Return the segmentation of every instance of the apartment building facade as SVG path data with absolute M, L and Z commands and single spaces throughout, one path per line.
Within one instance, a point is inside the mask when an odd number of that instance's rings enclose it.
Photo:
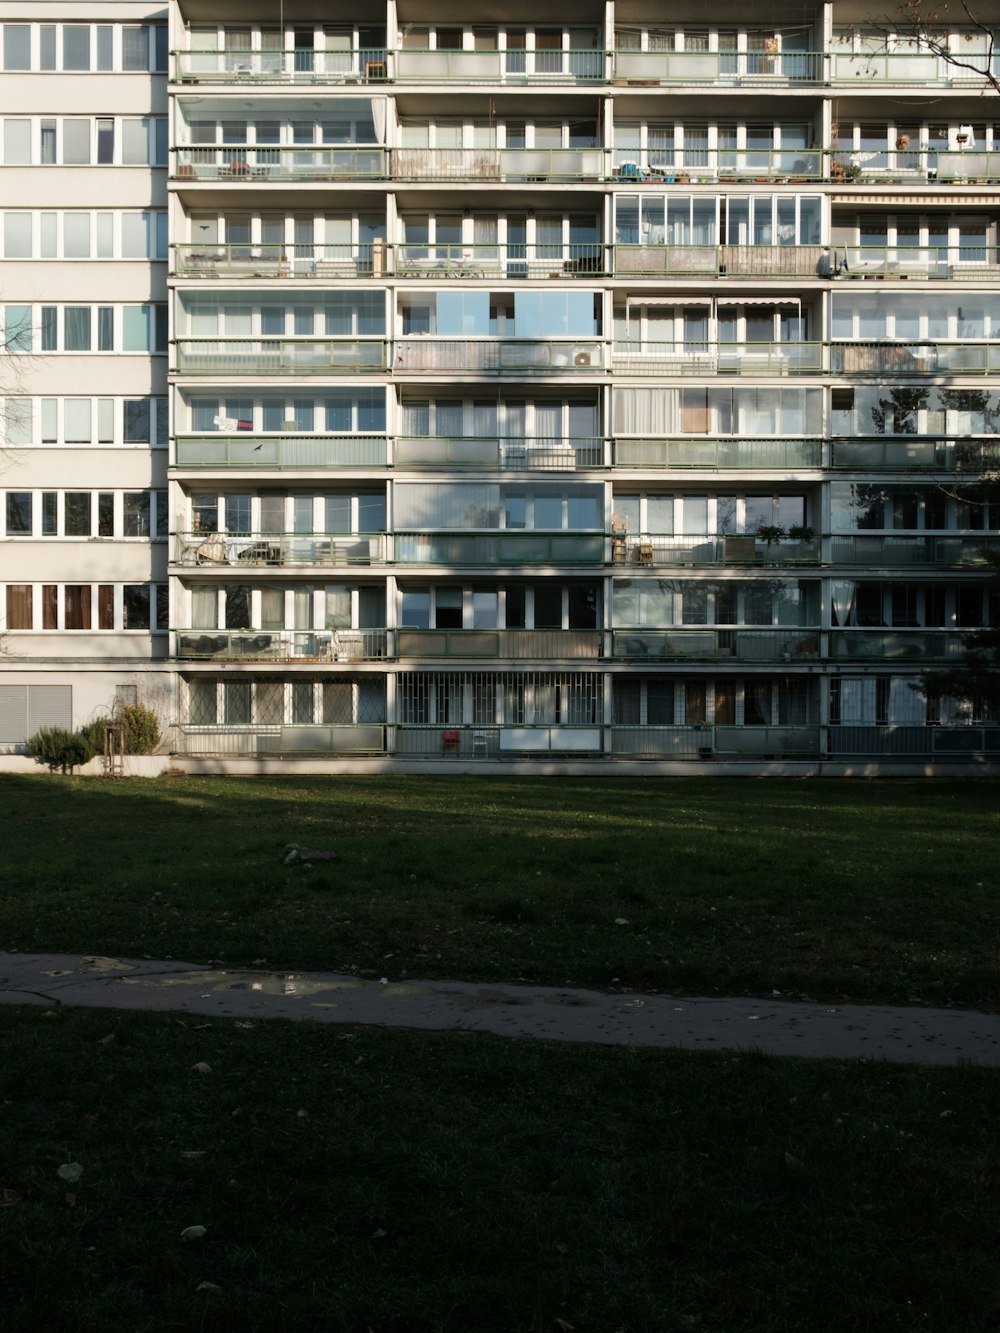
M 858 4 L 716 6 L 698 23 L 649 3 L 558 5 L 547 14 L 389 1 L 364 15 L 333 5 L 109 4 L 79 23 L 76 4 L 20 6 L 4 24 L 4 283 L 9 376 L 2 559 L 6 621 L 0 689 L 71 686 L 74 725 L 117 689 L 155 690 L 169 712 L 173 748 L 186 756 L 363 755 L 479 760 L 555 757 L 661 760 L 742 757 L 933 760 L 994 754 L 1000 731 L 914 689 L 923 670 L 959 659 L 963 635 L 989 621 L 988 550 L 1000 526 L 985 479 L 1000 410 L 999 120 L 982 78 L 991 54 L 980 33 L 956 30 L 965 68 L 895 34 L 873 36 Z

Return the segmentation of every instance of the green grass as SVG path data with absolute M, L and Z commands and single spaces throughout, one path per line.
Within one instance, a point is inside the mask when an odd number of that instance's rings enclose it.
M 1000 1142 L 995 1132 L 996 1074 L 971 1068 L 929 1069 L 654 1051 L 634 1052 L 269 1022 L 250 1025 L 158 1015 L 0 1010 L 2 1124 L 0 1166 L 4 1332 L 254 1330 L 397 1333 L 645 1333 L 689 1329 L 720 1333 L 808 1333 L 930 1329 L 965 1333 L 997 1327 Z M 83 1165 L 79 1183 L 65 1184 L 55 1172 L 68 1161 Z M 204 1225 L 204 1238 L 184 1244 L 182 1230 Z M 212 1065 L 208 1076 L 191 1071 L 196 1060 Z
M 265 958 L 269 966 L 350 970 L 393 977 L 442 976 L 710 993 L 781 993 L 833 1000 L 910 1001 L 996 1008 L 1000 1002 L 996 784 L 988 780 L 904 781 L 789 781 L 451 778 L 390 776 L 129 781 L 8 776 L 0 780 L 6 824 L 0 938 L 5 948 L 175 957 L 238 966 Z M 341 860 L 329 867 L 283 866 L 282 847 L 289 841 L 337 849 Z

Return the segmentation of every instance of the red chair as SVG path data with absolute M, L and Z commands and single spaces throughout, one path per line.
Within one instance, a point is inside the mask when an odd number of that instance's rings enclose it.
M 442 751 L 444 755 L 452 754 L 459 755 L 461 748 L 461 733 L 456 728 L 442 731 Z

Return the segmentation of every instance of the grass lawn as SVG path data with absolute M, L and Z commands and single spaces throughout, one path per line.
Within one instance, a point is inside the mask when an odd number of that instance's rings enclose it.
M 995 1133 L 996 1075 L 992 1072 L 589 1048 L 280 1023 L 246 1024 L 158 1015 L 1 1009 L 0 1239 L 5 1333 L 177 1330 L 321 1330 L 325 1333 L 661 1333 L 804 1333 L 930 1329 L 971 1333 L 997 1327 L 1000 1316 L 996 1247 L 1000 1223 L 1000 1141 Z M 70 1162 L 84 1168 L 75 1184 L 56 1176 Z M 180 1240 L 190 1225 L 207 1229 L 200 1240 Z
M 990 780 L 778 781 L 367 776 L 132 781 L 4 776 L 0 781 L 5 820 L 0 939 L 4 948 L 163 956 L 240 966 L 263 960 L 275 967 L 332 969 L 401 977 L 422 975 L 711 993 L 784 993 L 830 1000 L 905 1001 L 995 1008 L 1000 1004 L 997 785 Z M 282 865 L 282 847 L 291 841 L 338 850 L 338 863 L 315 868 Z

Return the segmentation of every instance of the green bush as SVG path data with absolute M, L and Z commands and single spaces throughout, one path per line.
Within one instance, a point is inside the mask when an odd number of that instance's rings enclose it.
M 79 729 L 78 735 L 85 739 L 91 748 L 92 754 L 97 755 L 103 754 L 105 741 L 105 731 L 110 722 L 110 718 L 103 716 L 94 719 Z
M 58 769 L 65 773 L 75 767 L 86 763 L 94 756 L 94 750 L 88 737 L 81 733 L 75 733 L 59 727 L 42 727 L 27 742 L 26 753 L 40 763 L 45 764 L 53 771 Z
M 132 704 L 122 707 L 119 718 L 124 730 L 125 751 L 129 754 L 149 754 L 154 752 L 161 739 L 160 727 L 156 714 L 150 709 L 141 704 Z

